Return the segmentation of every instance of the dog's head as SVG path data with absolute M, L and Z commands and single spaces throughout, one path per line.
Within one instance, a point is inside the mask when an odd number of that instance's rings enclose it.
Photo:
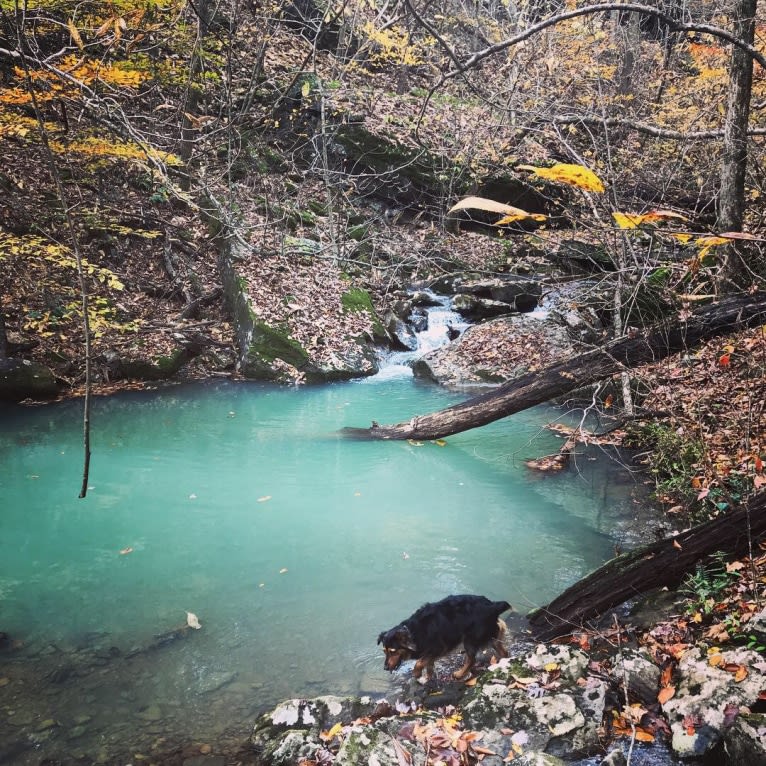
M 409 629 L 406 625 L 401 624 L 386 632 L 382 632 L 378 638 L 377 643 L 382 644 L 385 655 L 384 668 L 389 671 L 395 670 L 405 661 L 413 657 L 417 650 L 413 638 Z

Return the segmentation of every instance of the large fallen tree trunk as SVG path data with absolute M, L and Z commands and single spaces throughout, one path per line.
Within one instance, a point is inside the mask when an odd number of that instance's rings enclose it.
M 344 428 L 343 433 L 348 436 L 367 439 L 435 439 L 485 425 L 496 420 L 556 398 L 575 389 L 594 383 L 641 364 L 658 360 L 680 351 L 689 350 L 705 340 L 766 321 L 766 293 L 760 292 L 753 295 L 736 296 L 699 309 L 686 319 L 657 324 L 640 337 L 624 337 L 613 341 L 600 348 L 555 363 L 540 371 L 523 375 L 493 390 L 437 412 L 413 417 L 410 421 L 388 425 L 373 424 L 371 428 Z
M 615 558 L 572 586 L 546 606 L 537 609 L 527 616 L 533 633 L 539 640 L 546 640 L 569 633 L 582 627 L 586 621 L 603 615 L 611 608 L 656 588 L 671 587 L 678 584 L 697 562 L 718 551 L 736 555 L 747 553 L 750 542 L 766 533 L 766 493 L 759 493 L 741 509 L 697 526 L 673 537 L 641 547 Z

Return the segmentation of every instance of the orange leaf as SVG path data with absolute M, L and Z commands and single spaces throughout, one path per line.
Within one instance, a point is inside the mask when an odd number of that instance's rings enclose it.
M 682 547 L 680 543 L 678 543 L 678 541 L 674 539 L 673 542 L 673 547 L 679 550 L 682 550 Z
M 674 697 L 676 690 L 674 686 L 666 686 L 659 690 L 658 699 L 659 704 L 664 705 L 668 701 Z
M 734 679 L 736 683 L 739 683 L 745 679 L 748 675 L 748 671 L 746 667 L 740 665 L 736 672 L 735 671 Z
M 721 367 L 730 367 L 730 354 L 727 353 L 720 356 L 718 362 Z

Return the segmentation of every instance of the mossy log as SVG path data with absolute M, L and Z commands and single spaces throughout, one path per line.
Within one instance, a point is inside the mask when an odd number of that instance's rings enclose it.
M 491 391 L 434 413 L 416 416 L 405 422 L 388 425 L 374 425 L 369 428 L 344 428 L 343 433 L 349 437 L 362 439 L 429 440 L 440 438 L 481 426 L 531 407 L 557 398 L 571 391 L 607 378 L 642 364 L 662 359 L 674 353 L 690 350 L 707 339 L 766 322 L 766 291 L 750 295 L 735 296 L 698 309 L 684 320 L 673 319 L 656 324 L 642 335 L 622 337 L 601 347 L 550 365 L 542 370 L 525 374 Z
M 766 534 L 766 491 L 755 496 L 743 507 L 666 539 L 640 547 L 613 559 L 569 588 L 547 605 L 539 608 L 528 615 L 529 626 L 537 639 L 547 640 L 578 630 L 588 621 L 604 615 L 609 609 L 657 588 L 677 586 L 699 561 L 716 552 L 737 555 L 745 554 L 758 538 Z

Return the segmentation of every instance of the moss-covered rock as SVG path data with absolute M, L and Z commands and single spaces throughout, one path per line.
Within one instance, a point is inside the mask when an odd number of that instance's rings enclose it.
M 308 352 L 295 340 L 291 338 L 286 330 L 271 326 L 266 323 L 253 318 L 250 338 L 241 365 L 241 371 L 246 377 L 264 380 L 278 380 L 280 376 L 274 365 L 275 360 L 280 360 L 298 370 L 302 369 L 307 365 L 309 358 Z
M 372 340 L 377 343 L 389 343 L 390 337 L 373 304 L 372 299 L 368 291 L 358 287 L 353 287 L 346 291 L 341 297 L 341 303 L 344 312 L 364 312 L 369 315 L 372 323 Z
M 27 360 L 12 358 L 1 358 L 0 363 L 0 400 L 9 401 L 19 401 L 26 398 L 37 399 L 46 399 L 54 397 L 59 393 L 60 387 L 51 370 L 43 365 Z

